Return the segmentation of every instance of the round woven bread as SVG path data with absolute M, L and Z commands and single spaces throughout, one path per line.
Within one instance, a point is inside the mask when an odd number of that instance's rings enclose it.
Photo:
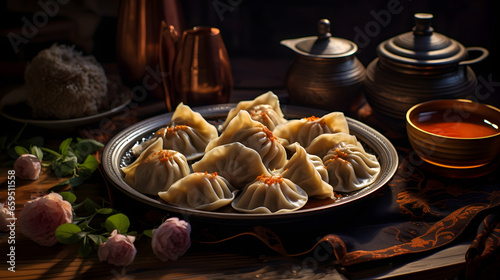
M 41 51 L 26 68 L 24 75 L 27 88 L 27 103 L 32 109 L 34 118 L 61 119 L 67 119 L 88 116 L 97 114 L 106 101 L 107 87 L 107 80 L 106 75 L 102 67 L 93 56 L 84 56 L 79 52 L 75 51 L 73 47 L 62 45 L 53 45 L 49 48 Z

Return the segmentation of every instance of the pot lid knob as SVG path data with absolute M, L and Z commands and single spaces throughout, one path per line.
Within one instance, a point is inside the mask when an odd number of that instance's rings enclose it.
M 333 37 L 330 31 L 331 24 L 328 19 L 322 19 L 318 21 L 318 35 L 297 39 L 290 42 L 292 44 L 291 48 L 306 56 L 328 58 L 346 57 L 354 54 L 357 50 L 357 46 L 351 41 L 341 38 Z
M 331 25 L 329 20 L 327 19 L 321 19 L 318 23 L 318 39 L 327 39 L 331 37 L 332 35 L 330 32 L 330 27 Z
M 431 25 L 433 17 L 433 15 L 432 14 L 424 13 L 416 13 L 414 16 L 416 25 L 412 28 L 414 36 L 427 36 L 432 35 L 432 34 L 434 30 L 432 26 Z
M 434 28 L 430 25 L 433 19 L 433 15 L 428 13 L 414 13 L 415 26 L 410 31 L 389 39 L 379 44 L 377 48 L 377 52 L 379 56 L 390 61 L 396 62 L 402 65 L 435 66 L 454 66 L 465 59 L 466 51 L 463 45 L 456 41 L 444 35 L 434 31 Z

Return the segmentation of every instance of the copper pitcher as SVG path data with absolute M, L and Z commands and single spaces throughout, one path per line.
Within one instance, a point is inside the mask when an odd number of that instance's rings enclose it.
M 125 83 L 138 84 L 150 92 L 153 96 L 163 99 L 163 90 L 161 84 L 162 82 L 159 61 L 159 39 L 158 35 L 163 21 L 174 27 L 181 32 L 184 30 L 184 19 L 179 0 L 122 0 L 120 4 L 118 20 L 116 43 L 117 61 L 121 75 Z M 175 53 L 173 44 L 164 46 L 164 52 L 168 52 Z M 173 61 L 173 55 L 168 56 Z M 162 61 L 169 64 L 174 62 Z
M 196 106 L 212 104 L 227 103 L 231 95 L 233 88 L 233 80 L 229 58 L 224 44 L 219 29 L 211 27 L 196 27 L 184 31 L 181 37 L 174 27 L 163 21 L 160 37 L 160 42 L 165 41 L 172 41 L 176 46 L 176 53 L 173 65 L 169 75 L 163 76 L 164 82 L 165 99 L 168 110 L 173 110 L 181 102 L 190 106 Z M 164 60 L 164 52 L 160 52 L 160 60 Z M 160 65 L 165 66 L 162 62 Z

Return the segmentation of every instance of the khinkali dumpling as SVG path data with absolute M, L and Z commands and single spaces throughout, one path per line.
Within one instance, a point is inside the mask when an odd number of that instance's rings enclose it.
M 237 105 L 237 107 L 230 110 L 226 119 L 224 123 L 218 127 L 219 132 L 223 132 L 226 128 L 231 120 L 242 110 L 245 110 L 249 112 L 252 119 L 259 122 L 263 124 L 272 131 L 276 125 L 287 122 L 281 110 L 279 102 L 279 99 L 273 92 L 269 91 L 252 100 L 248 101 L 240 101 Z
M 281 124 L 276 127 L 273 132 L 275 136 L 281 139 L 283 145 L 286 146 L 297 142 L 304 147 L 308 147 L 315 138 L 320 135 L 330 133 L 349 133 L 349 129 L 346 118 L 342 112 L 332 112 L 320 118 L 314 116 L 297 120 L 291 120 L 286 123 Z
M 190 170 L 188 163 L 184 155 L 176 151 L 170 150 L 162 150 L 152 154 L 138 165 L 135 171 L 135 185 L 132 186 L 140 192 L 145 194 L 156 195 L 161 191 L 166 191 L 173 183 L 189 174 Z
M 122 168 L 121 169 L 125 176 L 124 179 L 126 183 L 133 187 L 135 186 L 135 175 L 136 169 L 138 165 L 147 159 L 151 155 L 156 152 L 163 150 L 163 141 L 160 137 L 151 142 L 150 141 L 148 146 L 144 148 L 135 161 L 127 166 Z
M 170 204 L 187 208 L 200 210 L 213 211 L 231 203 L 233 200 L 237 191 L 232 187 L 226 179 L 214 173 L 208 173 L 194 172 L 174 183 L 167 191 L 158 193 L 161 199 Z
M 239 142 L 249 148 L 253 149 L 258 152 L 265 166 L 270 169 L 279 169 L 285 165 L 287 158 L 286 151 L 279 141 L 267 127 L 260 123 L 252 120 L 248 112 L 243 110 L 238 113 L 238 114 L 229 124 L 224 132 L 217 138 L 208 143 L 206 151 L 207 152 L 218 146 L 230 143 Z
M 354 144 L 354 145 L 358 144 L 357 138 L 353 135 L 345 133 L 334 133 L 332 134 L 324 134 L 317 137 L 311 142 L 309 146 L 305 147 L 306 151 L 310 154 L 312 154 L 322 158 L 327 154 L 329 150 L 330 150 L 336 146 L 340 143 L 343 142 L 347 144 Z
M 193 172 L 207 172 L 211 173 L 215 172 L 229 181 L 232 186 L 238 189 L 242 188 L 253 181 L 258 176 L 262 174 L 270 175 L 267 169 L 262 162 L 259 154 L 254 150 L 249 148 L 238 142 L 236 142 L 215 147 L 215 148 L 206 153 L 202 159 L 192 165 Z
M 380 165 L 375 155 L 367 153 L 361 145 L 357 145 L 341 143 L 336 147 L 331 149 L 323 159 L 325 165 L 329 174 L 329 182 L 333 187 L 335 191 L 344 192 L 350 192 L 358 190 L 367 186 L 372 183 L 380 172 Z
M 289 212 L 297 210 L 304 206 L 307 202 L 308 198 L 306 192 L 297 185 L 288 179 L 278 176 L 267 176 L 261 175 L 254 182 L 246 186 L 238 197 L 231 204 L 234 209 L 241 212 L 264 214 Z
M 304 148 L 299 145 L 295 145 L 296 149 L 295 153 L 283 168 L 283 171 L 279 174 L 284 178 L 290 179 L 293 182 L 298 185 L 311 197 L 336 199 L 332 186 L 323 180 L 321 175 L 316 168 L 315 164 L 308 155 Z M 321 163 L 322 167 L 320 168 L 326 171 L 325 166 Z
M 172 117 L 172 119 L 169 125 L 160 129 L 156 132 L 156 136 L 163 138 L 163 148 L 175 150 L 181 152 L 189 160 L 202 156 L 208 143 L 213 139 L 217 138 L 218 134 L 216 127 L 207 122 L 200 114 L 191 110 L 190 107 L 180 103 L 177 107 Z

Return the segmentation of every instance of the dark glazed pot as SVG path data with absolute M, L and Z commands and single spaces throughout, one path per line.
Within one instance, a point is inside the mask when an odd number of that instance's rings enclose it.
M 465 48 L 462 44 L 441 34 L 435 32 L 431 26 L 432 15 L 419 13 L 415 15 L 416 24 L 412 32 L 405 33 L 387 40 L 379 44 L 377 48 L 378 57 L 368 65 L 364 85 L 365 95 L 374 112 L 404 124 L 406 111 L 416 104 L 435 99 L 450 99 L 467 98 L 473 94 L 477 85 L 477 80 L 473 71 L 468 65 L 481 61 L 488 56 L 488 52 L 485 48 L 476 47 Z M 480 56 L 471 60 L 467 60 L 468 53 L 473 51 L 481 52 Z
M 354 55 L 358 48 L 353 42 L 340 38 L 332 37 L 330 30 L 330 21 L 323 19 L 318 22 L 319 36 L 303 37 L 305 38 L 282 40 L 281 44 L 290 48 L 298 55 L 287 72 L 286 81 L 286 87 L 292 104 L 322 109 L 332 111 L 340 111 L 347 112 L 352 104 L 362 93 L 361 89 L 365 75 L 365 68 L 359 60 Z

